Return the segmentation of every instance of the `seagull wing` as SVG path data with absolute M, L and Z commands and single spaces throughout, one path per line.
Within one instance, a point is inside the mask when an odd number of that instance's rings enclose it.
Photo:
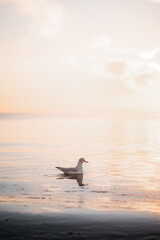
M 60 167 L 56 167 L 56 168 L 65 173 L 72 172 L 76 172 L 78 170 L 75 168 L 66 168 Z

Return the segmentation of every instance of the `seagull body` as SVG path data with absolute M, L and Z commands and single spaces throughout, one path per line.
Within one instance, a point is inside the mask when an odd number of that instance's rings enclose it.
M 69 168 L 59 167 L 55 167 L 58 169 L 63 172 L 63 173 L 67 175 L 68 173 L 68 175 L 79 174 L 83 174 L 83 165 L 82 167 L 83 162 L 87 162 L 88 163 L 84 158 L 80 158 L 78 161 L 77 166 L 73 168 Z

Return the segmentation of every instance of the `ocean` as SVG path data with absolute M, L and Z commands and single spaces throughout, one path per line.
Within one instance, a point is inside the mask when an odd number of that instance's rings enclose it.
M 159 188 L 160 178 L 160 116 L 153 114 L 125 113 L 109 113 L 102 116 L 77 116 L 14 114 L 0 114 L 0 205 L 1 209 L 7 209 L 25 212 L 60 212 L 66 209 L 86 209 L 106 212 L 112 210 L 134 210 L 140 212 L 146 212 L 154 214 L 160 214 L 160 192 Z M 84 172 L 83 176 L 73 177 L 65 177 L 55 166 L 70 167 L 75 166 L 80 157 L 85 158 L 89 163 L 83 163 Z

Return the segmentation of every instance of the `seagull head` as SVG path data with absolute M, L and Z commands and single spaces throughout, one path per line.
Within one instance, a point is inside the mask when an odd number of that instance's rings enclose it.
M 87 163 L 89 162 L 84 159 L 85 158 L 80 158 L 79 161 L 81 163 L 85 162 Z

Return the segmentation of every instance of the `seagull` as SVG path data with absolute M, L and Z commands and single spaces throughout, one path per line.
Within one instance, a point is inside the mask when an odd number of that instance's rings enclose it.
M 56 168 L 63 172 L 63 173 L 67 175 L 68 173 L 68 175 L 79 174 L 83 174 L 83 167 L 82 166 L 83 162 L 89 163 L 83 158 L 80 158 L 78 161 L 77 166 L 73 168 L 69 168 L 57 167 Z

